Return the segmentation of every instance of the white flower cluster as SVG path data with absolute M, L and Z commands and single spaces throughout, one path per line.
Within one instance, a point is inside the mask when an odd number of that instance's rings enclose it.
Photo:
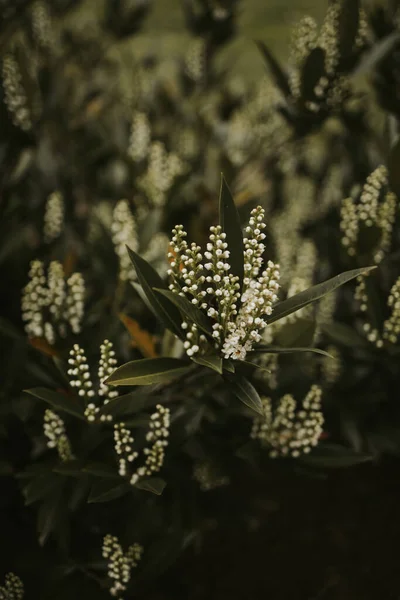
M 101 408 L 94 403 L 93 399 L 96 395 L 102 398 L 103 407 L 112 399 L 118 396 L 118 392 L 114 389 L 110 389 L 108 385 L 104 383 L 105 379 L 115 370 L 117 362 L 112 343 L 108 340 L 104 340 L 100 347 L 100 357 L 98 371 L 98 378 L 99 382 L 96 394 L 93 383 L 91 377 L 88 362 L 84 350 L 76 343 L 70 352 L 68 362 L 69 366 L 68 373 L 71 387 L 76 388 L 78 395 L 87 401 L 85 412 L 85 417 L 89 423 L 93 423 L 97 421 Z M 101 422 L 112 421 L 112 416 L 102 414 L 99 419 Z
M 157 405 L 156 410 L 150 417 L 149 431 L 146 436 L 146 441 L 152 444 L 143 448 L 143 454 L 145 458 L 143 465 L 136 468 L 134 472 L 128 472 L 128 465 L 135 461 L 139 457 L 139 453 L 133 450 L 134 438 L 124 423 L 119 423 L 114 425 L 114 441 L 115 450 L 118 456 L 119 466 L 119 474 L 123 477 L 129 477 L 130 484 L 135 485 L 142 478 L 157 472 L 162 468 L 165 456 L 165 449 L 168 444 L 170 421 L 170 410 L 161 405 Z
M 156 206 L 162 206 L 165 202 L 167 193 L 171 188 L 177 176 L 181 175 L 185 171 L 185 166 L 182 160 L 175 153 L 168 153 L 164 145 L 161 141 L 154 141 L 150 147 L 148 167 L 146 173 L 140 178 L 138 183 L 152 204 Z
M 60 416 L 48 408 L 44 415 L 44 434 L 48 439 L 47 444 L 48 448 L 56 449 L 61 461 L 66 462 L 74 459 L 74 457 L 68 437 L 66 433 L 64 422 Z
M 203 81 L 206 73 L 206 42 L 201 36 L 192 42 L 187 53 L 184 66 L 186 75 L 195 83 L 199 83 Z
M 22 297 L 22 318 L 25 323 L 26 334 L 31 337 L 44 337 L 49 344 L 55 344 L 57 335 L 65 338 L 68 327 L 74 335 L 81 331 L 81 326 L 84 314 L 84 303 L 85 285 L 81 273 L 74 273 L 65 281 L 63 266 L 57 261 L 51 261 L 46 278 L 43 262 L 36 260 L 31 263 L 29 274 L 30 280 L 23 290 Z
M 12 572 L 6 574 L 4 584 L 4 586 L 0 586 L 0 600 L 22 600 L 24 596 L 24 586 L 20 578 Z
M 44 218 L 43 236 L 46 243 L 50 243 L 59 237 L 62 231 L 64 219 L 64 201 L 61 192 L 57 191 L 49 195 L 46 204 Z
M 12 54 L 6 54 L 2 60 L 2 81 L 4 93 L 4 100 L 13 122 L 15 126 L 19 127 L 24 131 L 29 131 L 32 127 L 32 120 L 25 91 L 23 86 L 21 72 L 17 61 Z
M 292 93 L 294 97 L 299 97 L 300 93 L 301 71 L 304 61 L 308 55 L 316 45 L 318 27 L 316 22 L 311 16 L 304 16 L 296 25 L 292 32 L 289 62 L 290 66 L 292 67 L 290 71 L 290 84 Z
M 42 0 L 36 0 L 32 6 L 32 29 L 34 38 L 39 47 L 45 49 L 51 49 L 54 47 L 55 41 L 54 33 L 55 29 L 49 9 L 48 3 Z
M 193 473 L 193 477 L 200 485 L 201 491 L 208 491 L 224 486 L 229 485 L 230 481 L 229 477 L 220 473 L 210 462 L 204 461 L 205 462 L 200 462 L 195 465 Z
M 113 218 L 111 228 L 112 239 L 115 249 L 116 254 L 118 255 L 120 266 L 120 280 L 125 281 L 134 278 L 135 272 L 127 251 L 126 246 L 127 244 L 132 250 L 137 251 L 138 247 L 138 240 L 135 220 L 130 209 L 128 200 L 119 200 L 115 206 L 113 213 Z
M 115 597 L 126 591 L 131 578 L 131 570 L 137 566 L 142 557 L 143 551 L 143 547 L 139 544 L 135 543 L 128 548 L 125 554 L 116 536 L 108 535 L 104 536 L 102 551 L 102 556 L 108 561 L 108 576 L 113 582 L 110 590 L 110 594 Z
M 131 129 L 128 153 L 131 159 L 135 162 L 141 162 L 147 157 L 149 150 L 151 139 L 151 133 L 150 124 L 148 119 L 146 113 L 139 111 L 135 111 L 133 115 Z
M 169 254 L 170 266 L 168 273 L 171 277 L 170 290 L 189 299 L 192 304 L 205 311 L 212 321 L 214 345 L 226 359 L 244 360 L 248 351 L 252 349 L 253 345 L 261 340 L 261 332 L 266 326 L 265 316 L 271 314 L 273 304 L 277 299 L 279 272 L 279 266 L 268 260 L 266 270 L 261 272 L 265 247 L 263 241 L 265 234 L 261 231 L 266 227 L 263 222 L 264 210 L 260 207 L 253 209 L 248 225 L 245 230 L 244 247 L 244 273 L 243 288 L 241 294 L 238 278 L 230 273 L 229 252 L 225 234 L 219 226 L 210 228 L 209 242 L 203 256 L 198 246 L 193 243 L 189 246 L 185 240 L 186 234 L 181 225 L 173 228 L 173 235 Z M 182 328 L 188 331 L 184 346 L 189 357 L 207 350 L 207 340 L 194 323 L 183 321 Z
M 258 440 L 264 445 L 269 447 L 269 453 L 272 458 L 288 456 L 296 458 L 302 454 L 309 453 L 313 447 L 317 445 L 323 429 L 324 418 L 321 409 L 321 398 L 322 392 L 319 386 L 313 385 L 299 408 L 292 394 L 287 394 L 280 399 L 275 410 L 270 398 L 262 398 L 264 417 L 256 417 L 253 422 L 251 437 Z
M 387 304 L 391 310 L 391 316 L 384 322 L 383 333 L 383 339 L 393 344 L 396 344 L 400 335 L 400 276 L 391 288 Z
M 396 196 L 387 190 L 388 180 L 388 173 L 386 167 L 381 165 L 369 175 L 361 193 L 342 200 L 341 219 L 342 243 L 351 257 L 357 253 L 357 244 L 360 234 L 361 225 L 368 228 L 374 226 L 380 229 L 380 238 L 374 251 L 373 258 L 375 262 L 381 262 L 390 248 L 392 232 L 396 217 L 397 201 Z
M 324 382 L 329 386 L 334 385 L 338 380 L 341 374 L 343 367 L 343 363 L 341 354 L 337 346 L 329 345 L 326 349 L 328 353 L 335 359 L 333 360 L 328 357 L 321 357 L 321 372 Z

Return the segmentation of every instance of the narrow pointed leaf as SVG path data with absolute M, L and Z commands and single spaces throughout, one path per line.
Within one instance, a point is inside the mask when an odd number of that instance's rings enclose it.
M 264 59 L 277 87 L 279 88 L 285 97 L 291 97 L 291 90 L 288 78 L 286 74 L 282 69 L 278 62 L 268 48 L 264 43 L 260 41 L 255 41 L 258 47 L 264 58 Z
M 163 479 L 154 477 L 155 478 L 150 478 L 138 481 L 135 485 L 136 488 L 147 491 L 153 493 L 157 495 L 161 495 L 167 484 Z
M 223 231 L 226 235 L 226 240 L 230 254 L 229 260 L 231 267 L 231 273 L 239 277 L 240 290 L 242 286 L 244 275 L 244 260 L 243 235 L 239 215 L 231 193 L 222 173 L 221 176 L 221 183 L 219 203 L 220 223 Z
M 69 395 L 42 387 L 37 387 L 29 390 L 25 390 L 25 392 L 44 401 L 57 410 L 63 412 L 70 414 L 82 420 L 85 420 L 83 409 L 79 404 L 76 397 L 72 395 Z
M 264 415 L 260 397 L 253 385 L 243 376 L 235 374 L 234 376 L 230 375 L 225 375 L 225 382 L 229 390 L 244 404 L 258 414 Z
M 190 363 L 183 360 L 173 358 L 163 357 L 164 358 L 144 359 L 129 362 L 116 369 L 105 381 L 107 384 L 111 384 L 117 386 L 122 385 L 147 385 L 166 382 L 187 372 L 190 368 Z
M 360 348 L 369 349 L 370 345 L 366 338 L 361 335 L 351 327 L 341 323 L 334 322 L 321 325 L 321 331 L 334 342 L 340 345 L 351 348 Z
M 120 417 L 121 416 L 131 415 L 146 410 L 155 406 L 159 403 L 159 397 L 148 392 L 148 387 L 145 394 L 140 390 L 136 390 L 132 392 L 119 396 L 111 400 L 101 408 L 101 414 L 109 414 Z
M 309 347 L 309 348 L 296 347 L 292 348 L 269 346 L 256 346 L 251 353 L 252 354 L 256 353 L 261 354 L 267 353 L 274 354 L 289 354 L 298 352 L 303 353 L 307 352 L 317 354 L 333 359 L 335 358 L 327 352 L 323 350 L 316 348 Z
M 327 294 L 333 291 L 347 282 L 376 268 L 375 266 L 351 270 L 340 274 L 322 283 L 318 284 L 283 301 L 276 304 L 271 315 L 265 318 L 268 324 L 272 323 L 297 311 L 307 305 L 318 300 Z
M 192 357 L 192 361 L 197 364 L 205 366 L 215 371 L 221 375 L 223 371 L 223 361 L 222 357 L 215 355 L 207 355 L 205 356 Z
M 175 333 L 179 337 L 183 336 L 181 328 L 181 317 L 179 312 L 175 306 L 170 303 L 167 299 L 155 294 L 152 288 L 157 288 L 166 289 L 162 279 L 150 264 L 128 247 L 127 248 L 130 258 L 134 266 L 140 283 L 149 303 L 161 322 L 169 329 Z
M 373 460 L 374 456 L 370 454 L 357 452 L 350 448 L 331 443 L 325 443 L 318 446 L 309 454 L 301 457 L 301 462 L 312 466 L 324 468 L 343 468 L 350 467 Z
M 400 39 L 400 34 L 396 31 L 395 31 L 376 43 L 372 45 L 371 49 L 364 53 L 364 54 L 353 72 L 353 75 L 362 75 L 373 70 L 392 50 L 396 46 Z
M 108 502 L 123 496 L 130 491 L 131 487 L 127 482 L 122 483 L 118 483 L 112 482 L 108 480 L 100 480 L 93 483 L 88 499 L 88 503 L 95 503 Z
M 187 298 L 179 295 L 169 290 L 155 288 L 154 290 L 157 294 L 163 296 L 176 306 L 182 315 L 195 323 L 203 331 L 208 334 L 212 334 L 212 328 L 211 323 L 207 316 L 196 306 L 192 304 Z
M 298 318 L 295 322 L 286 324 L 277 331 L 275 338 L 277 345 L 281 347 L 288 347 L 293 348 L 297 346 L 302 347 L 308 347 L 313 345 L 316 327 L 315 320 L 311 318 Z
M 229 373 L 235 374 L 235 366 L 233 361 L 232 360 L 224 359 L 223 362 L 223 370 Z

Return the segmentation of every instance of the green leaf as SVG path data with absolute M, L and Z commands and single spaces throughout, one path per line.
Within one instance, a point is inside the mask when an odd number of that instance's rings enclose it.
M 97 503 L 108 502 L 123 496 L 131 490 L 131 486 L 126 482 L 117 484 L 110 481 L 100 480 L 102 481 L 95 481 L 92 485 L 88 500 L 88 503 Z
M 155 406 L 160 402 L 159 396 L 148 393 L 147 388 L 144 394 L 139 390 L 138 390 L 119 396 L 111 400 L 101 408 L 101 414 L 110 414 L 114 416 L 122 416 L 134 414 L 144 410 L 146 410 Z M 166 402 L 165 398 L 162 402 Z
M 283 94 L 286 98 L 291 96 L 291 90 L 288 78 L 286 74 L 282 69 L 278 62 L 268 48 L 264 43 L 260 41 L 255 41 L 258 47 L 264 58 L 264 59 L 277 87 L 281 90 Z
M 392 191 L 400 198 L 400 138 L 392 148 L 389 155 L 388 160 L 388 172 L 389 184 Z
M 169 290 L 155 288 L 154 290 L 157 294 L 161 294 L 177 307 L 182 315 L 192 321 L 203 331 L 207 334 L 211 334 L 213 330 L 210 321 L 203 311 L 189 301 L 187 298 Z
M 360 0 L 342 0 L 339 18 L 339 44 L 338 44 L 340 56 L 344 58 L 348 57 L 352 52 L 359 27 Z
M 228 389 L 244 404 L 258 414 L 262 415 L 264 414 L 260 397 L 253 385 L 244 377 L 236 374 L 234 376 L 226 374 L 224 378 Z
M 259 353 L 282 354 L 301 353 L 308 352 L 317 354 L 325 356 L 334 359 L 334 357 L 327 352 L 323 350 L 316 348 L 309 347 L 304 348 L 300 347 L 288 348 L 284 347 L 284 348 L 273 346 L 266 346 L 263 345 L 255 347 L 251 352 L 250 355 Z
M 196 363 L 207 367 L 215 371 L 221 375 L 223 371 L 223 358 L 217 355 L 210 354 L 210 355 L 194 357 L 193 356 L 192 361 Z
M 83 474 L 89 474 L 93 476 L 98 477 L 110 479 L 116 479 L 120 480 L 120 477 L 117 472 L 115 468 L 109 466 L 102 463 L 97 463 L 93 462 L 85 465 L 82 469 Z
M 83 408 L 78 404 L 76 396 L 64 394 L 47 388 L 38 387 L 29 390 L 25 390 L 25 392 L 44 401 L 60 412 L 64 412 L 82 420 L 85 420 Z
M 350 326 L 336 322 L 321 324 L 321 331 L 326 335 L 334 342 L 340 345 L 351 348 L 357 347 L 366 349 L 370 348 L 370 344 L 363 336 L 358 333 Z
M 146 296 L 148 301 L 154 312 L 162 323 L 179 337 L 183 337 L 183 333 L 181 327 L 181 315 L 175 306 L 169 301 L 153 291 L 154 288 L 166 289 L 162 279 L 150 264 L 128 247 L 127 248 L 128 252 L 137 274 L 138 279 Z
M 82 469 L 84 464 L 83 461 L 77 460 L 73 460 L 64 462 L 57 465 L 53 468 L 53 472 L 63 475 L 73 477 L 80 477 L 85 474 L 82 471 Z
M 349 448 L 331 443 L 323 443 L 316 447 L 310 454 L 302 456 L 300 460 L 304 463 L 313 466 L 325 468 L 342 468 L 349 467 L 364 463 L 373 460 L 373 455 L 363 453 L 359 453 Z
M 302 347 L 311 346 L 314 339 L 316 326 L 314 319 L 308 318 L 299 318 L 293 323 L 288 323 L 279 329 L 275 337 L 277 344 L 281 347 L 289 347 L 293 348 L 297 346 Z
M 136 488 L 150 492 L 157 495 L 161 495 L 167 484 L 164 479 L 154 477 L 146 479 L 142 480 L 139 480 L 135 485 Z
M 152 359 L 142 359 L 129 362 L 116 369 L 105 381 L 107 384 L 111 384 L 116 386 L 125 385 L 146 385 L 166 382 L 187 372 L 190 368 L 190 364 L 186 361 L 174 358 L 163 357 Z
M 235 374 L 235 366 L 233 360 L 223 359 L 223 370 L 229 373 Z
M 60 477 L 50 471 L 49 471 L 37 476 L 29 481 L 29 482 L 24 488 L 23 492 L 25 500 L 25 505 L 28 506 L 47 496 L 60 486 Z
M 374 69 L 378 64 L 382 60 L 390 53 L 400 40 L 400 35 L 397 31 L 390 34 L 378 42 L 372 45 L 371 50 L 365 52 L 362 58 L 353 72 L 353 75 L 361 75 Z
M 308 101 L 312 101 L 316 99 L 315 89 L 320 79 L 325 73 L 325 53 L 323 49 L 319 47 L 315 47 L 307 56 L 303 64 L 301 72 L 301 98 L 303 102 Z
M 244 274 L 244 257 L 243 236 L 239 214 L 228 186 L 224 178 L 223 174 L 221 174 L 221 182 L 219 202 L 219 209 L 220 223 L 222 230 L 226 235 L 226 240 L 230 254 L 229 260 L 231 267 L 231 273 L 239 278 L 240 289 L 242 289 Z
M 350 270 L 340 274 L 322 283 L 316 285 L 289 298 L 276 304 L 271 315 L 266 317 L 267 324 L 272 323 L 297 311 L 305 306 L 318 300 L 327 294 L 333 291 L 344 284 L 360 275 L 366 274 L 377 267 L 374 266 Z

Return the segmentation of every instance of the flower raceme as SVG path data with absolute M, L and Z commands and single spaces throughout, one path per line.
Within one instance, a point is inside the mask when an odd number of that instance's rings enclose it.
M 269 261 L 263 271 L 264 238 L 264 211 L 260 206 L 252 211 L 243 241 L 244 257 L 244 274 L 242 290 L 239 281 L 239 277 L 231 273 L 230 255 L 226 235 L 220 226 L 211 227 L 209 239 L 205 252 L 201 253 L 201 248 L 194 243 L 189 245 L 186 240 L 187 234 L 179 224 L 172 231 L 173 235 L 169 254 L 170 266 L 168 273 L 170 279 L 169 290 L 184 297 L 208 316 L 212 323 L 212 336 L 215 348 L 225 359 L 244 360 L 247 353 L 252 350 L 254 344 L 260 342 L 261 334 L 267 323 L 264 317 L 271 314 L 276 301 L 279 287 L 279 265 Z M 210 350 L 210 344 L 204 334 L 200 333 L 197 324 L 187 319 L 181 324 L 186 333 L 184 346 L 189 357 L 206 353 Z

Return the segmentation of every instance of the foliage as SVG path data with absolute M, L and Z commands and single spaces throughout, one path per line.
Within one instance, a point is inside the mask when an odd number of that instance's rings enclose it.
M 73 2 L 22 1 L 20 14 L 6 1 L 1 23 L 0 266 L 4 299 L 0 327 L 0 340 L 6 351 L 0 367 L 0 475 L 4 481 L 4 505 L 12 515 L 6 529 L 16 531 L 4 569 L 3 597 L 22 597 L 24 589 L 43 598 L 146 596 L 149 586 L 190 544 L 201 541 L 208 518 L 202 495 L 224 486 L 236 486 L 242 472 L 263 468 L 272 459 L 309 470 L 348 467 L 399 452 L 400 415 L 398 405 L 400 337 L 399 222 L 399 9 L 396 2 L 370 5 L 350 0 L 331 1 L 321 28 L 307 16 L 295 28 L 288 65 L 281 65 L 264 41 L 256 42 L 270 77 L 254 84 L 237 86 L 234 69 L 221 68 L 219 52 L 237 33 L 239 2 L 187 1 L 184 10 L 191 42 L 169 71 L 159 56 L 131 57 L 124 42 L 141 30 L 153 3 L 130 0 L 105 3 L 104 14 L 80 24 Z M 216 494 L 211 510 L 217 516 L 225 511 Z

